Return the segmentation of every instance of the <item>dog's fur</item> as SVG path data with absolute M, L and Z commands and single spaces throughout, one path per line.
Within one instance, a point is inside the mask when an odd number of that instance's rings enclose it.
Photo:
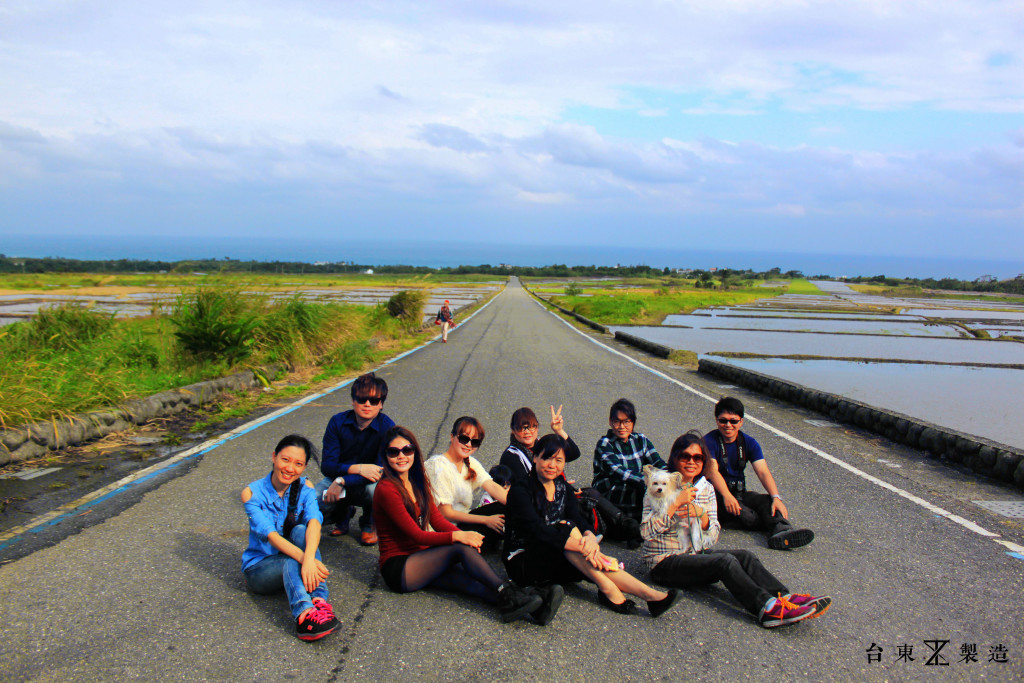
M 670 505 L 675 499 L 682 488 L 682 476 L 679 472 L 670 473 L 649 464 L 643 467 L 643 474 L 647 490 L 645 497 L 645 502 L 649 500 L 652 514 L 661 515 L 665 513 Z

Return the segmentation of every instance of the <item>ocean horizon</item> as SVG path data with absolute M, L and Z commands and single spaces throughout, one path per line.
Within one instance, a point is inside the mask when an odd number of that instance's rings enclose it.
M 1008 279 L 1024 272 L 1024 260 L 998 260 L 928 257 L 904 257 L 877 255 L 691 249 L 633 246 L 539 245 L 411 241 L 378 242 L 343 240 L 285 240 L 265 238 L 232 238 L 211 236 L 193 240 L 163 236 L 46 235 L 4 235 L 0 237 L 0 253 L 10 257 L 58 257 L 85 260 L 129 259 L 174 261 L 205 258 L 225 258 L 262 261 L 349 262 L 367 266 L 394 265 L 424 266 L 433 268 L 486 265 L 543 266 L 555 264 L 612 266 L 646 265 L 658 268 L 726 268 L 764 271 L 778 266 L 782 271 L 799 270 L 808 276 L 823 275 L 846 277 L 883 275 L 895 277 L 976 279 L 985 275 Z

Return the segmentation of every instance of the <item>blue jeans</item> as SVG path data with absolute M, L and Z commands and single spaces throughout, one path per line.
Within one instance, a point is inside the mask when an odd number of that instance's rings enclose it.
M 319 598 L 328 601 L 328 590 L 325 582 L 321 581 L 311 594 L 306 591 L 301 574 L 301 566 L 299 562 L 281 553 L 276 553 L 265 558 L 243 571 L 249 589 L 258 594 L 272 594 L 284 589 L 290 604 L 293 618 L 297 619 L 303 612 L 313 607 L 312 598 Z M 295 526 L 288 539 L 299 548 L 305 549 L 306 526 L 301 524 Z M 320 550 L 316 551 L 316 559 L 321 560 Z
M 323 493 L 333 482 L 332 478 L 324 477 L 316 484 L 315 488 L 319 507 L 324 517 L 324 524 L 332 523 L 339 524 L 346 520 L 349 509 L 353 506 L 358 506 L 362 508 L 363 513 L 359 521 L 361 531 L 368 532 L 373 528 L 372 513 L 372 501 L 377 482 L 371 483 L 364 479 L 368 483 L 350 486 L 346 485 L 343 490 L 344 497 L 333 503 L 323 501 Z

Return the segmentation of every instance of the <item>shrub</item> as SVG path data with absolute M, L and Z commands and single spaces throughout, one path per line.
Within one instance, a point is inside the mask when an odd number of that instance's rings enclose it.
M 110 330 L 113 324 L 113 314 L 95 312 L 83 306 L 71 305 L 40 309 L 35 317 L 19 330 L 24 344 L 30 347 L 63 351 L 81 348 L 85 344 L 93 341 Z
M 200 360 L 215 360 L 222 359 L 234 364 L 248 357 L 251 353 L 255 339 L 253 334 L 257 324 L 256 316 L 251 314 L 240 290 L 232 288 L 199 287 L 192 292 L 181 295 L 177 300 L 170 319 L 176 328 L 175 336 L 184 353 Z
M 426 301 L 426 293 L 418 290 L 401 290 L 392 295 L 387 304 L 388 314 L 409 324 L 419 323 L 422 319 L 424 305 Z
M 583 289 L 576 284 L 575 283 L 571 283 L 564 288 L 564 292 L 565 296 L 578 296 L 583 293 Z

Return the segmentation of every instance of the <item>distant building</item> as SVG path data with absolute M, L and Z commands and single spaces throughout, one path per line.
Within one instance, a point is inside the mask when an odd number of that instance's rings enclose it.
M 362 272 L 364 272 L 364 274 L 370 275 L 374 274 L 374 272 L 372 268 L 370 268 Z

